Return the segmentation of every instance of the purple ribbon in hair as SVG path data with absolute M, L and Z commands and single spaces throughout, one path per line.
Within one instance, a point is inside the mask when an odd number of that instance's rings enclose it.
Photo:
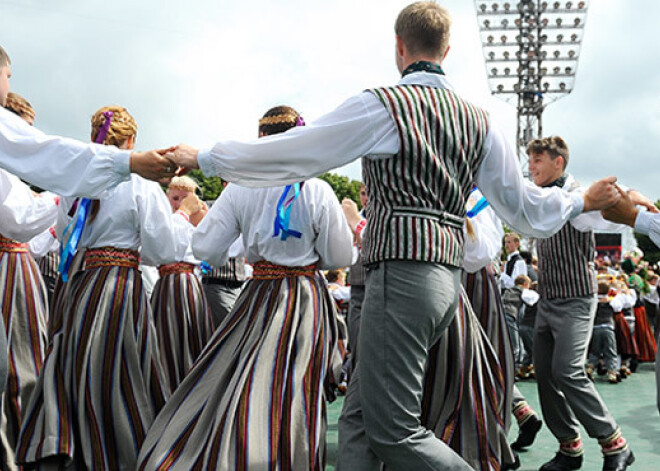
M 105 111 L 103 114 L 106 119 L 103 124 L 99 130 L 96 138 L 94 143 L 102 144 L 104 143 L 111 125 L 112 119 L 114 113 L 111 111 Z
M 295 125 L 296 127 L 301 126 L 305 126 L 305 122 L 302 116 L 299 115 L 296 120 Z

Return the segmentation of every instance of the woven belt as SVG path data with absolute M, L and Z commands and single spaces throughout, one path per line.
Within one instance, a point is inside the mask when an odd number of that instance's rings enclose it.
M 175 262 L 175 263 L 164 265 L 158 266 L 159 275 L 162 277 L 172 274 L 194 273 L 195 265 L 189 263 L 183 262 Z
M 28 253 L 28 243 L 21 243 L 11 239 L 6 238 L 0 235 L 0 252 L 23 253 Z
M 314 277 L 317 272 L 317 265 L 299 266 L 294 267 L 277 265 L 266 261 L 259 261 L 254 265 L 253 276 L 254 279 L 260 279 L 264 280 L 303 276 L 308 277 Z
M 89 249 L 85 254 L 85 269 L 112 266 L 117 266 L 138 269 L 140 260 L 138 252 L 134 250 L 111 247 L 102 247 Z

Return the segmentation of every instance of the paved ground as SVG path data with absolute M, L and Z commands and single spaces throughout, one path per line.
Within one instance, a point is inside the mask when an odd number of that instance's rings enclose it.
M 654 364 L 642 364 L 636 373 L 623 382 L 616 385 L 609 384 L 604 378 L 596 377 L 596 385 L 602 397 L 622 429 L 636 456 L 636 462 L 630 469 L 642 471 L 660 471 L 660 415 L 656 407 L 656 397 Z M 522 465 L 520 471 L 537 470 L 542 464 L 553 456 L 557 449 L 557 445 L 551 433 L 544 427 L 539 434 L 536 443 L 526 452 L 520 454 Z M 335 403 L 329 405 L 328 414 L 328 464 L 325 470 L 334 470 L 337 450 L 337 422 L 343 401 L 340 397 Z M 596 441 L 586 438 L 585 443 L 586 450 L 583 471 L 599 471 L 602 467 L 602 458 Z M 520 389 L 530 403 L 536 410 L 540 410 L 536 388 L 536 382 L 532 380 L 517 383 Z M 514 424 L 511 431 L 512 441 L 517 435 L 517 428 Z

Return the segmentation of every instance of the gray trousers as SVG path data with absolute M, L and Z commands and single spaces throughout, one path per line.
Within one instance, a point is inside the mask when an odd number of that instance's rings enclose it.
M 608 371 L 615 371 L 617 368 L 617 355 L 615 331 L 613 326 L 609 325 L 600 325 L 594 327 L 590 347 L 589 364 L 596 366 L 601 356 L 603 356 L 604 363 Z
M 519 324 L 519 334 L 521 342 L 522 358 L 521 362 L 522 366 L 529 366 L 533 364 L 533 342 L 534 330 L 533 326 L 523 324 Z
M 508 314 L 505 314 L 505 318 L 508 330 L 512 348 L 514 364 L 514 369 L 517 370 L 520 366 L 522 361 L 521 340 L 519 332 L 519 326 L 518 319 Z
M 214 328 L 217 328 L 226 317 L 232 309 L 242 289 L 243 288 L 233 288 L 220 284 L 207 283 L 203 282 L 203 286 L 212 317 L 213 318 Z
M 584 367 L 593 326 L 597 301 L 595 295 L 575 298 L 557 299 L 542 298 L 539 302 L 535 327 L 534 348 L 535 369 L 540 402 L 544 419 L 549 429 L 560 442 L 577 437 L 580 433 L 578 421 L 583 425 L 590 437 L 599 439 L 607 437 L 616 431 L 617 425 L 604 404 L 593 384 L 588 378 Z
M 362 313 L 359 344 L 360 358 L 350 382 L 339 426 L 339 451 L 336 469 L 340 471 L 364 471 L 379 470 L 382 462 L 392 471 L 467 470 L 471 469 L 463 459 L 420 423 L 423 384 L 429 348 L 439 339 L 451 321 L 457 309 L 461 273 L 459 269 L 440 264 L 405 261 L 385 261 L 367 271 L 366 293 Z
M 349 304 L 348 319 L 348 333 L 351 361 L 351 371 L 354 371 L 357 365 L 358 357 L 359 339 L 361 315 L 362 307 L 365 295 L 365 289 L 364 285 L 351 285 L 351 296 Z
M 8 374 L 8 348 L 7 344 L 6 331 L 4 323 L 0 317 L 0 399 L 2 399 L 2 394 L 6 386 L 6 382 Z

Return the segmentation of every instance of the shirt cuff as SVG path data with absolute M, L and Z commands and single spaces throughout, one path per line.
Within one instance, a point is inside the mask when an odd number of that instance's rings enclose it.
M 190 218 L 189 218 L 188 214 L 180 210 L 177 210 L 176 213 L 177 214 L 181 216 L 188 222 L 190 222 Z
M 131 173 L 130 168 L 130 152 L 125 151 L 121 151 L 116 154 L 113 158 L 114 168 L 116 174 L 122 178 L 128 177 Z
M 582 213 L 584 208 L 584 196 L 582 192 L 571 192 L 570 194 L 572 201 L 572 208 L 570 216 L 570 220 L 576 217 Z
M 651 214 L 647 211 L 639 211 L 635 221 L 634 229 L 639 232 L 648 235 L 650 231 L 650 226 L 653 218 Z
M 200 169 L 206 177 L 216 176 L 220 176 L 216 170 L 213 162 L 210 155 L 212 150 L 202 150 L 198 151 L 197 161 Z

